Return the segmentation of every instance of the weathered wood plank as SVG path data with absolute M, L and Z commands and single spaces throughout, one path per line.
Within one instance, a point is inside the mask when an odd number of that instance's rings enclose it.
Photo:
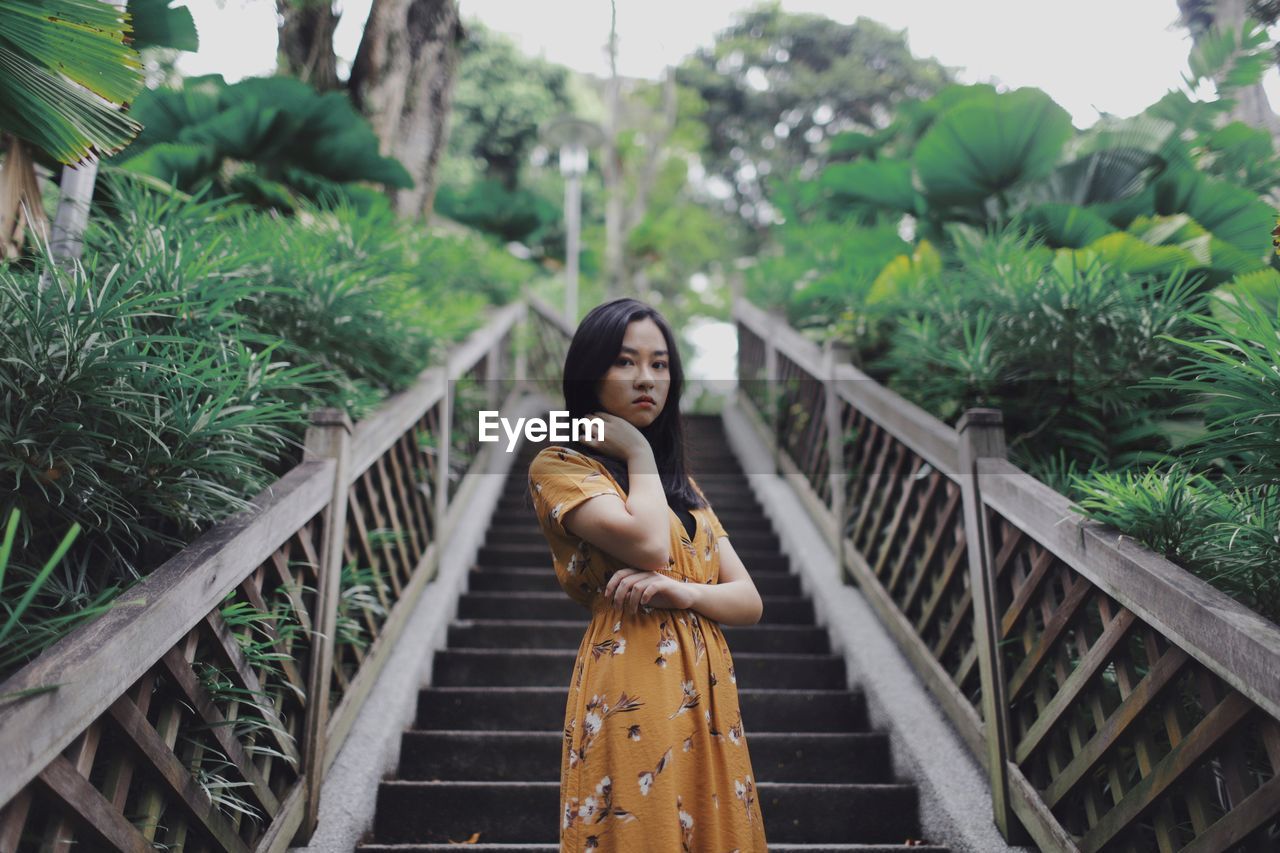
M 876 382 L 853 366 L 839 363 L 835 368 L 837 393 L 871 419 L 892 433 L 894 437 L 954 481 L 959 479 L 959 441 L 955 430 L 923 409 Z
M 1229 849 L 1243 840 L 1251 833 L 1275 818 L 1280 809 L 1280 774 L 1271 778 L 1184 848 L 1179 853 L 1213 853 Z
M 163 657 L 163 662 L 170 675 L 205 723 L 225 755 L 250 785 L 251 793 L 268 816 L 274 816 L 279 807 L 279 802 L 241 744 L 234 736 L 228 722 L 194 674 L 190 666 L 178 649 L 172 649 Z
M 120 697 L 110 708 L 109 713 L 145 758 L 175 798 L 195 820 L 203 826 L 225 850 L 235 853 L 248 853 L 248 849 L 234 832 L 206 794 L 156 731 L 138 711 L 129 697 Z
M 424 412 L 439 402 L 446 390 L 446 373 L 443 367 L 433 367 L 424 372 L 414 386 L 388 398 L 379 409 L 378 414 L 364 419 L 355 425 L 351 438 L 352 458 L 349 473 L 352 483 L 402 435 L 416 424 Z
M 391 610 L 363 665 L 344 693 L 328 722 L 324 768 L 326 773 L 343 745 L 358 714 L 390 655 L 422 593 L 437 567 L 439 553 L 435 545 L 431 545 L 420 561 L 405 588 L 404 594 Z
M 48 791 L 68 809 L 74 812 L 85 825 L 92 827 L 112 849 L 124 853 L 154 853 L 153 847 L 86 779 L 77 772 L 71 762 L 59 755 L 54 758 L 41 772 L 38 778 Z
M 212 611 L 206 618 L 205 622 L 216 642 L 218 649 L 241 682 L 242 687 L 257 695 L 265 697 L 266 691 L 246 659 L 230 628 L 219 611 Z M 259 704 L 259 711 L 266 717 L 272 728 L 273 739 L 282 752 L 296 763 L 300 758 L 295 745 L 288 739 L 281 736 L 275 729 L 285 730 L 284 722 L 275 716 L 273 709 Z
M 864 559 L 856 550 L 849 548 L 846 552 L 846 568 L 853 576 L 859 587 L 926 685 L 934 695 L 980 764 L 986 769 L 986 756 L 981 722 L 975 709 L 957 687 L 948 673 L 921 640 L 914 628 L 884 591 Z
M 1074 670 L 1062 684 L 1050 703 L 1016 746 L 1014 758 L 1017 763 L 1022 764 L 1039 745 L 1041 741 L 1077 699 L 1087 684 L 1107 662 L 1113 652 L 1126 635 L 1136 618 L 1129 610 L 1123 610 L 1108 625 L 1101 636 L 1092 646 Z
M 943 481 L 943 477 L 938 472 L 934 471 L 927 476 L 928 481 L 922 494 L 918 497 L 904 538 L 897 546 L 898 557 L 891 567 L 889 577 L 885 585 L 887 592 L 891 595 L 895 594 L 904 569 L 917 554 L 917 542 L 925 530 L 923 523 Z M 926 572 L 943 531 L 939 529 L 938 534 L 928 545 L 924 554 L 920 556 L 921 572 Z M 904 491 L 904 504 L 915 491 L 912 486 Z M 920 465 L 913 469 L 911 481 L 913 486 L 920 471 Z M 886 559 L 893 549 L 887 546 L 881 560 Z M 878 564 L 874 569 L 878 575 L 882 573 Z M 904 610 L 911 605 L 904 602 Z M 894 526 L 896 531 L 897 523 L 896 519 Z
M 1046 623 L 1035 644 L 1010 677 L 1007 689 L 1009 702 L 1015 701 L 1056 643 L 1061 634 L 1073 623 L 1094 587 L 1085 578 L 1077 577 L 1063 599 L 1047 616 Z
M 1081 839 L 1080 848 L 1087 853 L 1100 850 L 1179 780 L 1224 737 L 1254 709 L 1251 703 L 1238 693 L 1231 693 L 1205 716 L 1186 737 L 1163 758 L 1150 775 L 1142 780 L 1121 803 L 1111 810 Z

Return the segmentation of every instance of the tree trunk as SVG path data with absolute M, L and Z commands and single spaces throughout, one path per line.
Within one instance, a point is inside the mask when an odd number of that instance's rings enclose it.
M 1265 130 L 1274 137 L 1280 134 L 1280 120 L 1271 107 L 1262 83 L 1259 82 L 1235 91 L 1235 105 L 1232 112 L 1232 117 L 1253 127 Z M 1247 15 L 1246 0 L 1218 0 L 1214 5 L 1215 26 L 1239 32 L 1242 28 Z
M 355 105 L 368 117 L 380 141 L 383 155 L 397 157 L 414 179 L 414 188 L 392 192 L 394 205 L 401 216 L 429 216 L 434 202 L 436 168 L 447 139 L 447 125 L 459 52 L 458 45 L 464 34 L 455 0 L 374 0 L 347 86 Z
M 277 64 L 279 73 L 295 76 L 322 92 L 339 89 L 333 38 L 340 15 L 334 12 L 330 0 L 275 0 L 279 18 Z
M 30 227 L 39 240 L 48 240 L 48 223 L 42 204 L 34 163 L 25 143 L 17 138 L 6 134 L 0 136 L 5 145 L 5 158 L 0 169 L 0 259 L 17 256 L 24 244 L 26 228 Z
M 1203 33 L 1212 27 L 1240 33 L 1248 12 L 1246 0 L 1178 0 L 1182 23 L 1189 31 L 1194 42 L 1198 42 Z M 1274 137 L 1280 135 L 1280 119 L 1272 109 L 1262 83 L 1258 83 L 1236 89 L 1231 96 L 1235 102 L 1230 118 L 1266 131 Z

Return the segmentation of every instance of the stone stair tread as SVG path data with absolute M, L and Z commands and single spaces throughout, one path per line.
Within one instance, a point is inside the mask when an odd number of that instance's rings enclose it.
M 449 647 L 490 648 L 555 648 L 576 650 L 579 646 L 587 624 L 587 620 L 459 618 L 451 621 L 448 628 Z M 831 651 L 830 637 L 825 628 L 814 625 L 767 622 L 750 626 L 721 626 L 733 654 L 758 650 L 771 651 L 794 651 L 824 655 Z
M 531 836 L 547 842 L 556 840 L 557 824 L 545 814 L 555 814 L 560 782 L 415 781 L 394 779 L 381 782 L 377 792 L 378 805 L 374 831 L 385 841 L 419 840 L 424 841 L 458 840 L 476 832 L 487 833 L 496 841 L 528 840 Z M 918 792 L 912 783 L 825 783 L 757 782 L 756 789 L 772 841 L 840 842 L 855 833 L 865 841 L 885 843 L 914 836 Z
M 415 727 L 423 730 L 456 729 L 459 717 L 469 721 L 468 729 L 479 730 L 504 729 L 509 724 L 491 722 L 515 716 L 525 724 L 519 727 L 562 732 L 564 707 L 568 692 L 566 686 L 452 686 L 430 687 L 420 690 Z M 763 688 L 742 688 L 738 690 L 744 718 L 744 732 L 748 738 L 757 731 L 869 731 L 866 698 L 859 687 L 841 689 L 782 690 Z M 774 715 L 785 721 L 786 729 L 771 719 Z
M 557 844 L 464 844 L 459 841 L 453 844 L 361 844 L 356 847 L 357 853 L 433 853 L 437 850 L 452 850 L 456 853 L 461 844 L 465 846 L 468 853 L 506 853 L 508 849 L 513 853 L 560 853 Z M 771 844 L 768 849 L 776 853 L 950 853 L 950 848 L 929 844 Z
M 414 780 L 557 781 L 562 732 L 514 729 L 508 730 L 407 730 L 402 735 L 398 779 Z M 748 736 L 756 777 L 760 783 L 791 782 L 830 782 L 853 783 L 894 782 L 887 732 L 753 732 Z

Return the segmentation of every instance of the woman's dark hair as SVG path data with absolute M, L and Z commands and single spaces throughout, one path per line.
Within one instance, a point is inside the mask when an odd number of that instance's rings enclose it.
M 680 406 L 684 375 L 675 337 L 663 316 L 654 308 L 636 299 L 623 297 L 595 306 L 581 321 L 568 348 L 562 383 L 565 407 L 571 418 L 589 417 L 593 412 L 604 410 L 597 392 L 597 385 L 619 356 L 627 327 L 634 321 L 651 318 L 665 337 L 670 380 L 669 391 L 663 409 L 651 424 L 638 429 L 650 443 L 669 506 L 678 511 L 706 506 L 689 482 L 684 432 Z M 570 441 L 568 446 L 601 462 L 625 491 L 629 491 L 628 472 L 626 462 L 601 453 L 583 443 Z

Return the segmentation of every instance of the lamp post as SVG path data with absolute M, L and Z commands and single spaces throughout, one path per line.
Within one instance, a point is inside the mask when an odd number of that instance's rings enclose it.
M 600 144 L 604 137 L 602 129 L 595 123 L 568 115 L 563 115 L 549 121 L 541 128 L 540 135 L 547 147 L 558 147 L 560 171 L 565 180 L 566 264 L 566 296 L 564 309 L 566 321 L 571 328 L 576 326 L 581 224 L 581 180 L 588 168 L 588 147 Z

